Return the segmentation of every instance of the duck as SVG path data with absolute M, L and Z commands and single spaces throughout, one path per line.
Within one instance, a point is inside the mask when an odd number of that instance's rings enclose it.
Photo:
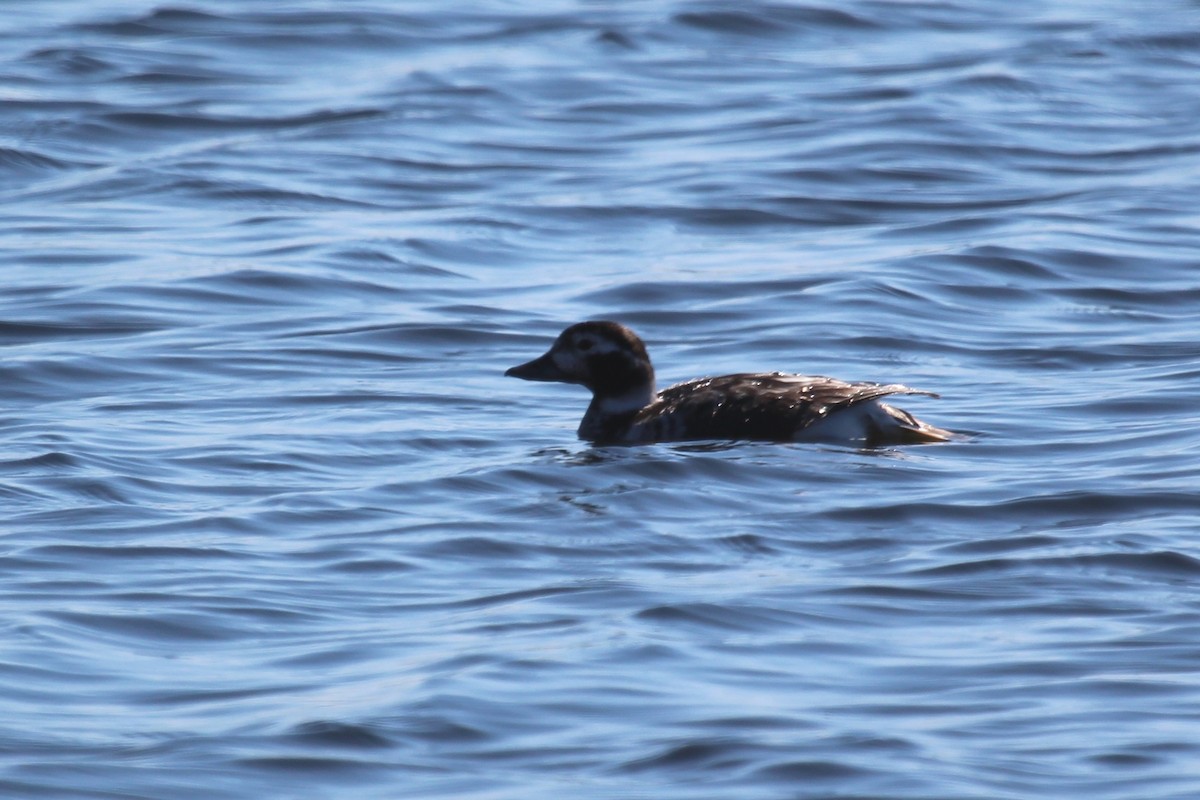
M 939 395 L 898 384 L 850 382 L 827 377 L 784 373 L 741 373 L 690 380 L 656 391 L 654 370 L 643 340 L 624 324 L 606 319 L 576 323 L 563 330 L 546 353 L 528 362 L 507 369 L 504 375 L 521 379 L 582 385 L 593 395 L 577 431 L 580 438 L 595 444 L 638 444 L 706 440 L 736 440 L 841 444 L 868 448 L 949 442 L 957 435 L 921 421 L 908 412 L 881 401 L 893 395 Z

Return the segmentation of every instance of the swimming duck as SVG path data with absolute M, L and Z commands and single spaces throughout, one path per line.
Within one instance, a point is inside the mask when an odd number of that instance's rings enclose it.
M 881 402 L 881 398 L 895 394 L 938 395 L 897 384 L 852 383 L 826 377 L 778 373 L 736 374 L 685 381 L 656 393 L 654 371 L 643 341 L 625 325 L 610 321 L 588 321 L 568 326 L 543 356 L 506 370 L 505 375 L 533 381 L 549 381 L 583 385 L 594 395 L 577 432 L 580 438 L 597 443 L 628 444 L 713 439 L 840 443 L 869 447 L 949 441 L 955 434 L 924 423 L 905 411 Z

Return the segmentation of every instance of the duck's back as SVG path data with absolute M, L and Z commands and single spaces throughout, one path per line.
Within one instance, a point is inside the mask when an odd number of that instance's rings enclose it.
M 880 442 L 898 441 L 939 441 L 920 434 L 922 424 L 906 412 L 873 401 L 891 394 L 931 394 L 896 384 L 851 383 L 824 377 L 779 373 L 757 374 L 746 373 L 693 380 L 671 386 L 635 416 L 629 431 L 630 438 L 639 441 L 662 441 L 696 439 L 731 439 L 781 441 L 812 440 Z M 906 429 L 889 436 L 890 426 Z

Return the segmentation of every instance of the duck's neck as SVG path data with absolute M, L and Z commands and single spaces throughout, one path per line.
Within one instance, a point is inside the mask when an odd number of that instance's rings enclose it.
M 594 394 L 578 430 L 579 437 L 592 441 L 601 441 L 616 438 L 618 433 L 628 426 L 637 413 L 651 403 L 656 395 L 652 382 L 625 391 L 619 394 Z

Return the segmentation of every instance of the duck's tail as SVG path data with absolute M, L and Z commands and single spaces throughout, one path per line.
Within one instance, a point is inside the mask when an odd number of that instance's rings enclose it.
M 870 446 L 942 443 L 962 439 L 961 435 L 933 426 L 918 419 L 907 411 L 879 402 L 876 406 L 887 415 L 887 420 L 871 419 L 874 423 L 869 442 Z

